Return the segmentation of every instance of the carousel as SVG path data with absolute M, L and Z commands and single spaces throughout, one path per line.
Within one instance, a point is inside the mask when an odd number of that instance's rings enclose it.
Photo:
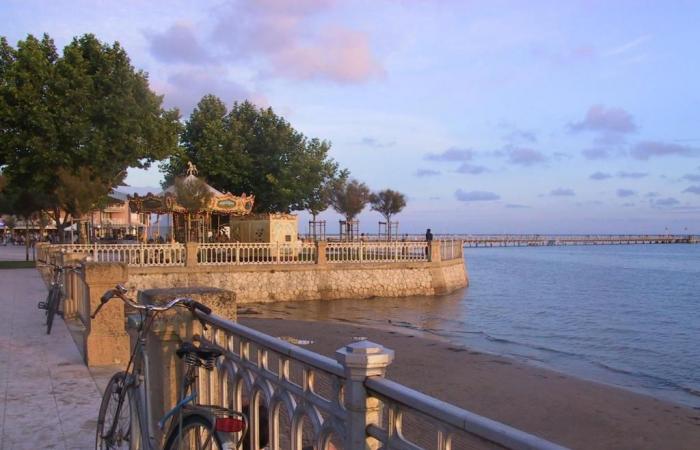
M 203 184 L 209 192 L 208 200 L 195 210 L 189 209 L 178 202 L 178 188 L 173 184 L 160 193 L 155 194 L 149 193 L 143 196 L 135 194 L 128 199 L 131 211 L 142 214 L 148 217 L 146 232 L 140 237 L 144 241 L 175 242 L 226 242 L 231 240 L 231 224 L 234 218 L 249 215 L 252 210 L 254 202 L 254 195 L 248 195 L 244 193 L 239 196 L 227 192 L 223 193 L 207 184 L 197 176 L 197 169 L 190 161 L 188 165 L 187 176 L 181 180 L 186 184 Z

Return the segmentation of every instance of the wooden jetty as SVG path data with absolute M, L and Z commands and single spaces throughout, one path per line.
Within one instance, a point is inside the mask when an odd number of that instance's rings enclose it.
M 700 236 L 696 235 L 556 235 L 534 234 L 505 234 L 503 235 L 460 235 L 440 236 L 439 239 L 453 239 L 463 241 L 465 247 L 499 247 L 522 246 L 557 246 L 580 245 L 621 245 L 644 244 L 695 244 L 700 243 Z

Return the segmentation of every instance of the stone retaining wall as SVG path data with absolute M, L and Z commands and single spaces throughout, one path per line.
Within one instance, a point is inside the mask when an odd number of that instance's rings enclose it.
M 237 304 L 262 302 L 382 297 L 398 297 L 416 295 L 438 295 L 448 293 L 468 285 L 468 278 L 463 258 L 449 261 L 379 264 L 342 264 L 307 266 L 260 265 L 252 267 L 231 266 L 207 267 L 170 267 L 166 268 L 150 267 L 129 267 L 126 286 L 134 290 L 161 288 L 204 286 L 219 288 L 235 292 Z

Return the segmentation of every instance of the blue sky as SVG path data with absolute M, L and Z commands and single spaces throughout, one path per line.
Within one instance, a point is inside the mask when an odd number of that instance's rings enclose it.
M 420 231 L 429 225 L 436 232 L 681 233 L 700 233 L 700 64 L 697 45 L 700 40 L 700 5 L 696 2 L 615 1 L 545 2 L 389 0 L 209 1 L 6 1 L 0 3 L 1 33 L 13 43 L 29 34 L 49 33 L 61 47 L 76 35 L 92 32 L 105 41 L 117 40 L 127 49 L 134 65 L 148 72 L 152 88 L 186 115 L 201 96 L 211 91 L 229 103 L 246 98 L 274 109 L 307 135 L 332 141 L 332 156 L 373 189 L 394 188 L 408 194 L 408 208 L 397 217 L 404 232 Z M 127 182 L 135 186 L 157 186 L 161 176 L 156 169 L 130 172 Z M 373 232 L 379 215 L 368 211 L 361 216 L 363 230 Z M 324 217 L 334 223 L 337 215 L 329 211 Z

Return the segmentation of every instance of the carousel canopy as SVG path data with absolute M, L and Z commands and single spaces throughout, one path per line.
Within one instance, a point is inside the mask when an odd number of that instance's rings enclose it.
M 202 212 L 226 215 L 243 216 L 251 213 L 254 202 L 254 195 L 247 195 L 243 193 L 239 196 L 229 193 L 223 193 L 196 177 L 197 171 L 196 167 L 188 162 L 189 167 L 186 176 L 183 181 L 187 183 L 199 182 L 203 183 L 212 195 L 208 205 L 204 207 Z M 173 213 L 187 213 L 187 209 L 178 204 L 175 185 L 171 185 L 161 192 L 154 194 L 150 192 L 142 197 L 137 194 L 129 197 L 129 206 L 132 211 L 140 213 L 166 214 Z

